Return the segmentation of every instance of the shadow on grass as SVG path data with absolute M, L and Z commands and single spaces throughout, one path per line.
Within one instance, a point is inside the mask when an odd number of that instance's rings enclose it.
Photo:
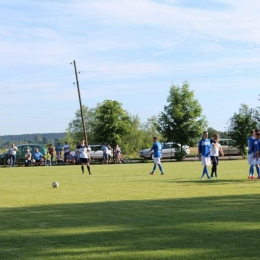
M 136 201 L 125 201 L 77 204 L 68 204 L 31 207 L 0 209 L 0 245 L 0 259 L 119 259 L 245 259 L 259 259 L 259 237 L 260 233 L 259 214 L 259 194 L 250 195 L 217 197 L 206 198 L 171 199 Z
M 206 178 L 202 180 L 201 179 L 197 180 L 182 180 L 184 179 L 176 180 L 172 180 L 169 182 L 182 184 L 186 183 L 193 184 L 195 183 L 200 184 L 214 185 L 221 184 L 221 185 L 225 184 L 238 183 L 245 183 L 249 182 L 253 183 L 258 182 L 260 183 L 260 180 L 250 180 L 244 179 L 246 180 L 240 179 L 242 180 L 234 179 L 219 179 L 215 178 L 209 179 Z

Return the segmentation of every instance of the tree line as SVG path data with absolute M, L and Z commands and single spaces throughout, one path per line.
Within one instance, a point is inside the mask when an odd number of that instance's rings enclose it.
M 153 136 L 157 136 L 161 142 L 168 142 L 173 141 L 182 145 L 196 146 L 199 140 L 203 131 L 208 130 L 210 138 L 215 133 L 219 134 L 221 138 L 230 138 L 234 140 L 235 146 L 239 148 L 243 155 L 245 156 L 247 152 L 247 138 L 252 129 L 258 129 L 260 119 L 259 112 L 259 108 L 255 109 L 249 108 L 246 104 L 242 104 L 238 112 L 231 117 L 228 124 L 227 131 L 222 132 L 208 126 L 206 118 L 202 113 L 202 108 L 199 102 L 194 95 L 194 91 L 189 90 L 189 82 L 184 82 L 181 87 L 173 84 L 170 89 L 163 111 L 156 115 L 152 116 L 143 124 L 138 115 L 132 115 L 122 107 L 122 104 L 114 100 L 106 100 L 98 104 L 93 109 L 83 105 L 83 113 L 85 121 L 87 136 L 87 140 L 89 144 L 99 144 L 107 142 L 114 148 L 118 143 L 124 153 L 135 154 L 142 149 L 150 147 Z M 34 142 L 48 145 L 46 144 L 68 141 L 73 148 L 84 136 L 81 115 L 81 110 L 76 110 L 75 117 L 69 124 L 65 133 L 53 134 L 42 134 L 26 135 L 25 140 L 18 140 L 20 136 L 5 136 L 0 138 L 0 147 L 9 146 L 11 142 L 22 143 L 29 143 Z M 179 152 L 182 153 L 182 148 Z

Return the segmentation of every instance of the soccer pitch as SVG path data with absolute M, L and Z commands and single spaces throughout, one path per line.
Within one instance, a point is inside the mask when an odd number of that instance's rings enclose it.
M 260 180 L 247 180 L 248 169 L 247 161 L 221 161 L 218 169 L 219 179 L 199 180 L 203 169 L 200 162 L 184 162 L 164 163 L 165 176 L 161 176 L 158 168 L 153 177 L 148 174 L 152 168 L 152 164 L 91 165 L 92 176 L 81 174 L 80 166 L 27 167 L 7 168 L 0 168 L 1 213 L 0 222 L 0 259 L 60 259 L 127 259 L 208 259 L 259 259 L 260 215 L 259 203 Z M 52 188 L 52 181 L 59 181 L 59 188 Z

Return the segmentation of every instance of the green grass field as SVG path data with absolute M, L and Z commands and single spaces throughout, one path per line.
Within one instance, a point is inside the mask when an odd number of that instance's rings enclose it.
M 211 180 L 200 180 L 202 169 L 200 162 L 163 163 L 166 176 L 160 176 L 158 168 L 154 177 L 148 174 L 151 170 L 152 164 L 92 165 L 93 176 L 81 175 L 80 166 L 27 167 L 7 168 L 0 168 L 1 213 L 0 222 L 0 259 L 60 259 L 127 259 L 208 259 L 259 259 L 260 215 L 259 201 L 260 197 L 260 181 L 256 180 L 247 181 L 248 166 L 246 161 L 221 161 L 219 167 L 219 178 Z M 59 181 L 60 188 L 52 188 L 52 181 Z

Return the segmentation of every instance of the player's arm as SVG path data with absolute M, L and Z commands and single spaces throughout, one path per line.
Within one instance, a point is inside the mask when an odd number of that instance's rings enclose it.
M 201 158 L 201 146 L 199 142 L 198 149 L 198 157 L 200 161 Z

